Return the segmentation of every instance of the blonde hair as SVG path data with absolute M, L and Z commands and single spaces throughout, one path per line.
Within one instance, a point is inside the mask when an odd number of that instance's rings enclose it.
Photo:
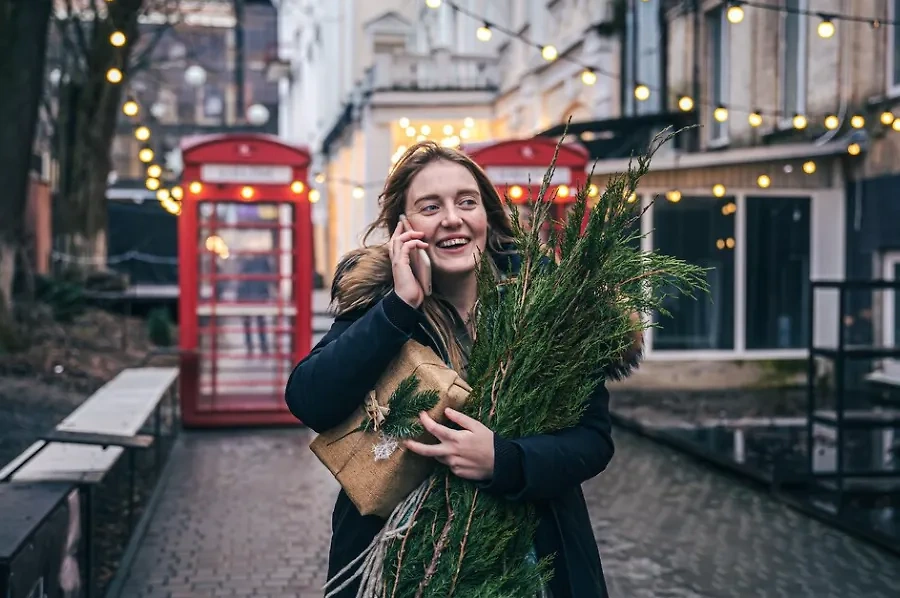
M 490 253 L 503 254 L 514 237 L 509 216 L 497 191 L 481 167 L 461 151 L 439 145 L 432 141 L 423 141 L 410 147 L 397 162 L 390 172 L 379 199 L 380 211 L 376 220 L 369 225 L 363 238 L 363 244 L 367 246 L 370 235 L 382 230 L 389 237 L 398 225 L 400 216 L 405 210 L 407 195 L 412 179 L 427 165 L 442 160 L 463 166 L 471 173 L 477 184 L 487 216 L 488 228 L 486 258 L 490 259 Z M 465 360 L 464 352 L 457 339 L 452 315 L 439 303 L 440 289 L 434 288 L 435 294 L 425 299 L 421 308 L 429 323 L 446 349 L 452 366 L 457 372 L 462 372 Z

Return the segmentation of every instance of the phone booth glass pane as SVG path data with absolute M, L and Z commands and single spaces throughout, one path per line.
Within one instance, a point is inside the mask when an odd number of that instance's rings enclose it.
M 294 205 L 261 201 L 252 203 L 226 202 L 201 202 L 198 206 L 198 253 L 199 293 L 197 305 L 199 364 L 198 411 L 213 411 L 220 409 L 238 410 L 283 409 L 283 390 L 292 367 L 296 310 L 293 294 L 295 269 L 293 239 Z

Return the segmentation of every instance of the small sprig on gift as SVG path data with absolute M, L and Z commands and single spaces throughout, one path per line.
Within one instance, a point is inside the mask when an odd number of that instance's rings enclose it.
M 399 440 L 414 438 L 422 434 L 424 430 L 418 418 L 420 413 L 434 408 L 438 403 L 439 397 L 437 391 L 433 390 L 418 391 L 420 381 L 413 374 L 402 381 L 391 395 L 387 406 L 379 405 L 373 392 L 366 402 L 365 408 L 367 416 L 357 431 L 380 432 L 383 436 Z

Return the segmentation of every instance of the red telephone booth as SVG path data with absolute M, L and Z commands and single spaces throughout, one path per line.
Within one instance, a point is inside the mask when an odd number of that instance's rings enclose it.
M 310 350 L 313 266 L 311 213 L 308 197 L 309 152 L 266 135 L 232 134 L 193 139 L 183 143 L 183 202 L 179 225 L 179 252 L 181 383 L 183 423 L 187 427 L 253 425 L 297 423 L 284 404 L 284 387 L 294 364 Z
M 545 174 L 551 162 L 558 143 L 555 139 L 537 137 L 529 139 L 476 143 L 464 145 L 461 149 L 482 167 L 502 197 L 508 196 L 516 203 L 522 203 L 518 207 L 521 218 L 528 218 L 528 202 L 537 198 Z M 575 143 L 565 143 L 559 149 L 554 174 L 547 194 L 548 198 L 555 195 L 551 218 L 561 220 L 574 202 L 577 189 L 585 185 L 587 177 L 586 170 L 589 158 L 588 151 L 582 145 Z

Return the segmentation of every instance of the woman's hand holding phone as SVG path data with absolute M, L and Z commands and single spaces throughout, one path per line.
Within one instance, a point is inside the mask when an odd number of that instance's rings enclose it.
M 391 238 L 389 246 L 389 253 L 391 259 L 395 293 L 405 302 L 415 308 L 420 307 L 426 295 L 425 290 L 415 275 L 413 268 L 413 262 L 416 258 L 416 252 L 426 249 L 429 245 L 423 241 L 424 233 L 412 230 L 405 217 L 401 216 L 400 220 Z

